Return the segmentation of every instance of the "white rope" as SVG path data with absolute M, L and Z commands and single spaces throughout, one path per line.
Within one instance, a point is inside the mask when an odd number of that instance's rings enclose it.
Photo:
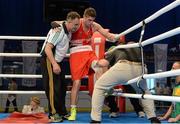
M 47 37 L 42 37 L 38 36 L 40 37 L 36 36 L 0 36 L 0 39 L 9 40 L 36 40 L 34 41 L 45 40 L 46 38 Z
M 28 74 L 0 74 L 0 78 L 42 78 L 42 75 L 38 75 Z M 70 75 L 65 75 L 65 78 L 70 79 L 73 77 Z M 88 78 L 88 76 L 83 77 L 86 78 Z
M 180 102 L 180 97 L 173 96 L 169 96 L 153 95 L 145 94 L 144 97 L 145 99 L 149 99 L 161 101 L 167 101 L 174 102 L 172 101 L 179 102 Z M 0 91 L 0 94 L 45 94 L 45 91 Z M 115 95 L 125 97 L 136 98 L 142 98 L 142 94 L 135 94 L 123 93 L 119 93 Z M 89 91 L 81 91 L 79 92 L 85 93 L 89 93 Z M 70 91 L 67 91 L 67 93 L 70 93 Z
M 0 53 L 0 56 L 9 57 L 40 57 L 42 56 L 38 53 Z
M 180 27 L 176 28 L 167 32 L 164 33 L 151 38 L 146 40 L 142 42 L 142 46 L 147 46 L 145 45 L 151 44 L 153 43 L 164 39 L 175 35 L 180 34 Z M 40 57 L 42 56 L 38 53 L 0 53 L 0 56 L 11 57 Z M 134 44 L 119 45 L 114 48 L 106 53 L 107 54 L 109 52 L 111 52 L 117 49 L 122 48 L 128 48 L 139 47 L 139 44 L 137 43 L 132 43 Z M 66 57 L 69 57 L 69 54 L 66 54 Z
M 147 46 L 145 45 L 151 44 L 164 39 L 168 38 L 172 36 L 174 36 L 178 34 L 180 34 L 180 27 L 178 27 L 169 31 L 159 35 L 146 40 L 142 42 L 142 46 Z
M 175 69 L 177 70 L 174 70 L 163 72 L 151 74 L 144 74 L 143 77 L 144 79 L 161 78 L 167 77 L 176 76 L 180 75 L 180 69 Z M 0 74 L 0 77 L 9 78 L 42 78 L 42 75 L 32 75 L 28 74 L 30 75 L 26 74 Z M 140 76 L 138 77 L 137 77 L 128 81 L 126 84 L 129 84 L 137 82 L 141 76 Z M 71 75 L 65 75 L 65 78 L 71 78 Z M 88 76 L 84 77 L 87 78 L 88 78 Z
M 162 78 L 175 76 L 179 76 L 180 74 L 180 69 L 175 69 L 177 70 L 174 70 L 163 72 L 151 74 L 144 74 L 143 77 L 145 79 L 150 79 L 155 78 L 153 79 Z M 138 77 L 137 77 L 128 81 L 126 84 L 131 84 L 136 82 L 142 77 L 140 76 Z
M 149 99 L 161 101 L 167 101 L 174 102 L 172 101 L 179 102 L 180 102 L 180 97 L 173 96 L 169 96 L 153 95 L 145 94 L 144 97 L 145 99 Z M 45 94 L 45 91 L 0 91 L 0 94 Z M 125 97 L 136 98 L 142 98 L 142 94 L 135 94 L 123 93 L 119 93 L 115 95 Z M 85 93 L 89 93 L 89 91 L 81 91 L 79 92 Z M 67 91 L 67 93 L 70 93 L 70 91 Z
M 25 90 L 27 91 L 0 91 L 0 94 L 45 94 L 45 91 L 29 91 Z M 88 91 L 78 91 L 80 92 L 88 94 L 90 92 Z M 67 91 L 67 93 L 70 93 L 72 91 Z
M 167 38 L 178 34 L 180 33 L 180 27 L 179 27 L 177 28 L 176 28 L 167 32 L 164 33 L 148 39 L 144 41 L 143 41 L 141 45 L 144 46 L 149 45 L 147 44 L 151 44 L 153 43 Z M 42 56 L 38 53 L 0 53 L 0 56 L 6 56 L 11 57 L 9 56 L 14 57 L 38 57 Z M 141 46 L 137 43 L 132 43 L 134 44 L 119 45 L 114 48 L 111 50 L 105 53 L 106 54 L 109 52 L 111 52 L 117 49 L 122 48 L 130 48 L 137 47 Z M 66 54 L 66 57 L 69 57 L 69 54 Z
M 42 75 L 38 75 L 26 74 L 0 74 L 0 77 L 3 78 L 42 78 Z
M 144 41 L 142 41 L 141 45 L 144 46 L 151 44 L 156 42 L 167 38 L 175 35 L 180 34 L 180 27 L 173 29 L 169 31 L 156 36 L 148 39 Z M 110 52 L 111 52 L 117 49 L 124 48 L 131 48 L 140 47 L 139 43 L 131 43 L 133 44 L 119 45 L 115 47 L 111 50 L 105 53 L 108 54 Z
M 40 57 L 42 56 L 38 53 L 0 53 L 0 56 L 7 57 Z M 70 55 L 71 54 L 66 54 L 66 57 L 69 57 Z
M 146 24 L 150 22 L 163 14 L 175 8 L 180 5 L 180 0 L 177 0 L 168 5 L 164 7 L 150 16 L 144 20 L 144 21 Z M 123 32 L 119 34 L 117 39 L 121 38 L 120 37 L 125 35 L 137 29 L 143 25 L 143 21 L 142 21 L 132 27 Z
M 174 96 L 169 96 L 155 95 L 146 94 L 144 95 L 143 96 L 145 99 L 149 99 L 161 101 L 165 101 L 176 102 L 180 102 L 180 97 Z M 143 94 L 137 94 L 123 93 L 119 93 L 115 95 L 125 97 L 136 98 L 142 98 L 142 95 Z
M 178 27 L 176 28 L 171 30 L 156 36 L 148 39 L 144 41 L 143 40 L 141 45 L 144 46 L 148 45 L 161 40 L 168 38 L 175 35 L 180 34 L 180 27 Z M 42 56 L 38 53 L 39 54 L 35 53 L 0 53 L 0 56 L 8 56 L 8 57 L 12 56 L 16 56 L 21 57 L 19 56 L 26 57 L 38 57 Z M 131 43 L 133 44 L 119 45 L 117 46 L 110 51 L 112 51 L 116 49 L 123 48 L 132 48 L 141 46 L 137 43 Z M 65 55 L 68 56 L 69 56 L 69 54 Z M 1 35 L 0 37 L 2 37 Z
M 29 91 L 25 90 L 27 91 L 0 91 L 0 94 L 45 94 L 45 91 Z

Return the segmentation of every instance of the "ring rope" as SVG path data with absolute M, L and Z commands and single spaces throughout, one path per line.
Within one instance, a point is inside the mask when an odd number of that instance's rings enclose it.
M 156 42 L 170 37 L 175 35 L 180 34 L 180 27 L 173 29 L 169 31 L 156 36 L 148 39 L 142 42 L 141 45 L 144 46 L 151 44 Z M 0 53 L 0 56 L 12 56 L 21 57 L 21 56 L 25 57 L 27 55 L 30 57 L 38 57 L 42 56 L 38 53 Z M 139 43 L 131 43 L 133 44 L 120 45 L 116 46 L 116 47 L 109 51 L 110 52 L 116 49 L 123 48 L 131 48 L 140 47 Z M 65 55 L 68 57 L 69 55 L 70 54 Z M 107 51 L 106 54 L 108 53 Z
M 42 78 L 42 75 L 38 75 L 28 74 L 0 74 L 0 78 Z M 68 79 L 72 78 L 71 75 L 65 75 L 65 78 L 69 78 Z M 86 78 L 88 78 L 88 76 L 83 77 Z
M 7 40 L 20 40 L 18 41 L 22 40 L 29 41 L 29 40 L 38 41 L 43 41 L 47 38 L 46 37 L 34 36 L 0 36 L 0 39 Z
M 0 53 L 0 56 L 7 57 L 40 57 L 42 56 L 38 53 Z
M 165 101 L 176 102 L 180 102 L 180 97 L 174 96 L 167 96 L 157 95 L 153 95 L 145 94 L 144 97 L 144 99 L 149 99 L 161 101 Z M 45 94 L 45 91 L 0 91 L 0 94 Z M 114 95 L 119 96 L 133 98 L 141 98 L 142 96 L 142 94 L 138 94 L 122 93 L 117 93 Z M 87 91 L 81 91 L 79 92 L 86 93 L 90 93 Z M 67 93 L 70 93 L 70 91 L 67 91 Z
M 45 94 L 45 91 L 7 91 L 3 90 L 5 91 L 0 91 L 0 94 Z M 85 93 L 89 93 L 89 91 L 81 91 L 79 92 Z M 67 93 L 70 93 L 72 91 L 67 91 Z
M 150 74 L 144 74 L 143 77 L 145 79 L 149 79 L 156 78 L 154 79 L 169 77 L 175 76 L 179 76 L 180 74 L 180 69 L 175 69 L 177 70 L 173 70 L 162 72 Z M 132 79 L 127 82 L 126 84 L 131 84 L 136 82 L 143 76 L 139 76 L 137 77 Z
M 164 7 L 150 16 L 144 20 L 146 24 L 150 22 L 163 14 L 175 8 L 180 5 L 180 0 L 177 0 L 168 5 Z M 118 39 L 122 36 L 124 36 L 129 33 L 137 29 L 142 26 L 143 26 L 142 23 L 144 21 L 139 22 L 139 23 L 135 25 L 123 32 L 118 35 Z
M 168 96 L 156 95 L 152 95 L 146 94 L 144 95 L 143 95 L 144 99 L 149 99 L 161 101 L 165 101 L 176 102 L 180 102 L 180 97 L 174 96 Z M 123 93 L 117 93 L 114 95 L 119 96 L 133 98 L 142 98 L 142 95 L 142 94 L 137 94 Z
M 158 79 L 156 78 L 163 78 L 167 77 L 176 76 L 180 75 L 180 69 L 175 69 L 177 70 L 173 70 L 164 72 L 155 73 L 151 74 L 144 74 L 143 77 L 145 79 L 149 79 L 154 78 Z M 0 74 L 0 77 L 13 78 L 42 78 L 42 75 L 38 75 L 22 74 Z M 126 84 L 131 84 L 137 82 L 141 76 L 134 78 L 128 81 Z M 70 75 L 66 75 L 66 78 L 71 78 L 71 77 Z M 88 78 L 88 76 L 87 76 L 84 78 Z
M 0 53 L 0 56 L 7 57 L 41 57 L 41 54 L 37 53 Z M 66 54 L 66 57 L 69 57 L 70 55 L 71 54 Z
M 173 36 L 180 34 L 180 27 L 178 27 L 176 28 L 161 34 L 153 37 L 146 40 L 142 41 L 141 45 L 144 46 L 151 44 L 156 42 L 170 37 Z M 133 44 L 119 45 L 115 47 L 111 50 L 105 53 L 108 54 L 108 52 L 111 52 L 117 49 L 124 48 L 131 48 L 140 47 L 139 43 L 131 43 Z

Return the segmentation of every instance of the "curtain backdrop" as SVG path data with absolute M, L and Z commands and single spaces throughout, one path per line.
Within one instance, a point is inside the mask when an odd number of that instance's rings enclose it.
M 4 49 L 4 40 L 0 40 L 0 53 L 3 53 Z M 0 74 L 2 74 L 3 61 L 3 57 L 0 57 Z M 2 86 L 2 78 L 0 78 L 0 86 Z
M 166 44 L 154 44 L 154 58 L 155 72 L 162 72 L 167 71 L 167 51 L 168 45 Z M 165 85 L 167 82 L 167 78 L 159 78 L 161 79 L 156 79 L 156 82 L 160 82 L 158 83 L 162 85 L 162 86 L 166 86 Z
M 23 57 L 23 74 L 36 74 L 36 59 L 38 58 L 34 57 Z M 24 53 L 37 53 L 37 41 L 22 41 L 23 54 Z M 36 85 L 36 79 L 34 78 L 24 78 L 22 81 L 22 86 L 31 87 L 35 87 Z

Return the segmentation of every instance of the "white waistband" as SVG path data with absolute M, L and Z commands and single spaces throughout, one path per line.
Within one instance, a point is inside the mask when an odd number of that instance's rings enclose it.
M 70 48 L 70 54 L 78 52 L 87 51 L 92 51 L 92 47 L 89 45 L 85 45 L 83 46 L 78 46 Z

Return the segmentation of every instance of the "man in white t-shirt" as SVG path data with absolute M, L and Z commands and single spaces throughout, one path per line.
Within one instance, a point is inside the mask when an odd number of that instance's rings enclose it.
M 80 20 L 79 22 L 80 16 L 77 12 L 69 12 L 67 16 L 66 21 L 62 23 L 58 29 L 51 29 L 48 34 L 45 42 L 42 49 L 42 58 L 41 62 L 42 68 L 43 81 L 47 98 L 48 99 L 49 109 L 49 116 L 53 123 L 54 122 L 61 122 L 63 121 L 63 117 L 67 115 L 67 113 L 65 105 L 66 87 L 66 83 L 64 82 L 65 78 L 64 70 L 66 70 L 62 68 L 64 67 L 62 61 L 66 54 L 69 47 L 69 42 L 71 38 L 71 33 L 75 31 L 76 31 L 79 26 Z

